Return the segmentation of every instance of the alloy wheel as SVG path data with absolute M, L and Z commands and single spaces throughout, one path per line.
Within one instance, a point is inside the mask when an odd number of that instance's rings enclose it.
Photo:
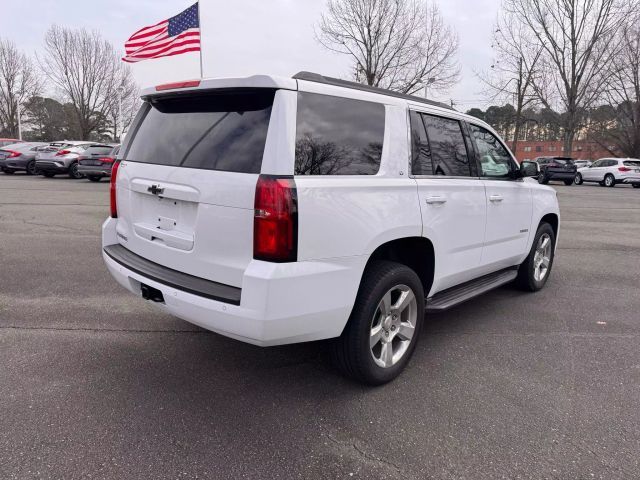
M 550 235 L 546 232 L 539 239 L 534 256 L 534 279 L 538 282 L 544 280 L 548 273 L 551 260 L 552 244 Z
M 383 368 L 390 368 L 399 362 L 403 357 L 411 344 L 415 331 L 418 315 L 416 298 L 412 289 L 405 285 L 397 285 L 389 290 L 382 298 L 377 307 L 372 319 L 370 331 L 370 349 L 373 360 L 379 366 Z

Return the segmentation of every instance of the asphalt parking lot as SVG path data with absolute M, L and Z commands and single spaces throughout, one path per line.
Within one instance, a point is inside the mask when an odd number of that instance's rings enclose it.
M 50 179 L 0 175 L 0 479 L 57 478 L 334 478 L 483 479 L 506 478 L 611 479 L 640 477 L 640 190 L 624 187 L 556 186 L 564 220 L 552 279 L 541 293 L 527 295 L 508 287 L 429 319 L 410 367 L 398 381 L 377 389 L 364 388 L 340 377 L 326 364 L 322 343 L 262 349 L 218 336 L 166 315 L 122 290 L 109 276 L 100 257 L 99 228 L 108 211 L 108 185 L 62 178 Z

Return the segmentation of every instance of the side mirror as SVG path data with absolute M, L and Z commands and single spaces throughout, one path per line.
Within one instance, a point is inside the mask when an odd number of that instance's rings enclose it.
M 527 161 L 523 161 L 520 165 L 520 172 L 522 177 L 534 177 L 538 176 L 538 166 L 536 162 Z

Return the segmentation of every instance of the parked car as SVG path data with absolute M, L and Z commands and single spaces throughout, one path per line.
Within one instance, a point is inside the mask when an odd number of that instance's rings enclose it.
M 577 169 L 579 169 L 585 167 L 589 167 L 592 163 L 591 161 L 587 160 L 574 160 L 574 164 L 575 164 Z
M 22 140 L 6 138 L 0 138 L 0 148 L 10 145 L 11 145 L 19 143 L 23 143 L 23 141 Z
M 48 144 L 41 142 L 23 142 L 15 144 L 10 144 L 5 146 L 0 149 L 0 169 L 6 174 L 13 174 L 18 171 L 25 171 L 28 175 L 32 175 L 36 174 L 35 158 L 40 149 Z
M 68 174 L 70 178 L 78 179 L 83 177 L 78 171 L 78 158 L 94 142 L 78 141 L 65 141 L 61 142 L 52 142 L 46 150 L 39 153 L 36 159 L 36 167 L 39 173 L 46 177 L 52 177 L 59 174 Z
M 501 139 L 487 123 L 429 100 L 304 72 L 292 79 L 262 76 L 231 80 L 206 80 L 158 87 L 143 91 L 144 103 L 111 173 L 111 216 L 103 225 L 103 257 L 110 272 L 123 287 L 183 319 L 235 339 L 263 346 L 331 339 L 333 361 L 349 376 L 369 384 L 380 384 L 394 379 L 404 369 L 419 340 L 425 312 L 439 312 L 514 280 L 525 291 L 541 290 L 550 276 L 559 226 L 559 210 L 555 190 L 526 178 L 538 172 L 532 161 L 519 166 Z
M 568 186 L 573 184 L 576 176 L 577 168 L 572 159 L 568 157 L 539 157 L 535 159 L 539 170 L 538 180 L 540 184 L 546 184 L 550 181 L 562 181 Z
M 602 186 L 613 187 L 618 184 L 631 184 L 635 188 L 640 188 L 640 160 L 627 158 L 605 158 L 594 162 L 590 167 L 580 168 L 576 176 L 575 183 L 580 186 L 583 182 L 594 182 L 598 183 Z
M 98 182 L 104 177 L 109 177 L 111 174 L 111 170 L 118 153 L 120 147 L 112 145 L 94 144 L 89 147 L 83 154 L 78 157 L 78 173 L 86 177 L 91 181 Z

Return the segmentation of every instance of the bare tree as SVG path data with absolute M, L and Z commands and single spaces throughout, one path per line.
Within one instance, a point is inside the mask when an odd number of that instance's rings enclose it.
M 536 81 L 540 81 L 541 75 L 539 62 L 542 52 L 542 47 L 534 40 L 529 32 L 520 28 L 517 21 L 512 18 L 512 14 L 507 11 L 503 11 L 494 31 L 492 44 L 496 57 L 490 71 L 478 73 L 478 76 L 485 86 L 485 95 L 492 101 L 498 100 L 507 103 L 513 101 L 514 108 L 512 152 L 516 150 L 522 127 L 524 123 L 523 112 L 539 103 L 536 88 Z
M 72 104 L 77 117 L 81 139 L 89 139 L 92 133 L 108 130 L 107 122 L 117 114 L 119 89 L 129 96 L 134 96 L 133 82 L 129 68 L 120 61 L 120 56 L 109 42 L 102 38 L 98 32 L 89 32 L 83 29 L 75 30 L 53 25 L 45 34 L 45 56 L 38 61 L 47 76 L 58 90 L 64 100 Z
M 15 44 L 7 40 L 0 39 L 0 133 L 13 137 L 17 137 L 19 120 L 18 116 L 23 104 L 31 97 L 39 93 L 42 85 L 33 64 L 30 59 L 16 48 Z
M 632 22 L 621 28 L 615 41 L 621 48 L 619 53 L 614 59 L 612 68 L 608 69 L 606 95 L 605 93 L 606 104 L 602 106 L 592 114 L 590 134 L 597 142 L 607 149 L 614 145 L 626 156 L 640 158 L 640 29 L 636 22 Z M 600 112 L 605 112 L 600 122 L 596 114 Z
M 550 80 L 544 84 L 551 96 L 556 95 L 562 108 L 565 112 L 564 137 L 565 151 L 571 152 L 574 138 L 581 126 L 580 122 L 581 112 L 593 105 L 602 94 L 607 67 L 616 55 L 616 46 L 612 40 L 616 31 L 624 22 L 631 9 L 632 0 L 504 0 L 504 8 L 518 24 L 518 28 L 526 29 L 544 49 L 540 65 L 550 74 Z M 550 107 L 551 103 L 547 97 L 545 106 Z
M 457 82 L 459 77 L 459 68 L 455 58 L 458 50 L 458 38 L 453 29 L 445 24 L 436 5 L 426 0 L 329 0 L 327 13 L 323 14 L 319 27 L 318 40 L 327 49 L 352 56 L 354 63 L 354 76 L 356 80 L 369 85 L 387 88 L 404 93 L 415 93 L 428 78 L 431 89 L 443 91 Z

